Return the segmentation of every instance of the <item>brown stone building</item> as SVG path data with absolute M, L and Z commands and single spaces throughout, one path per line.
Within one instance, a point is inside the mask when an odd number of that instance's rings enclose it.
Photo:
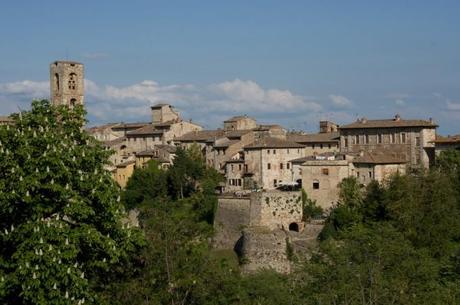
M 434 160 L 434 143 L 437 125 L 431 120 L 409 120 L 403 119 L 397 114 L 394 119 L 378 120 L 369 120 L 365 118 L 359 119 L 353 123 L 339 127 L 340 135 L 340 150 L 344 153 L 359 153 L 360 151 L 373 152 L 384 151 L 389 152 L 399 158 L 404 158 L 410 166 L 422 166 L 427 168 Z

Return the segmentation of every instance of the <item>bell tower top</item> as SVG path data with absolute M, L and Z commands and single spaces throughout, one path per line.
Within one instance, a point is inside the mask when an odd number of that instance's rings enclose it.
M 50 94 L 52 105 L 66 105 L 70 107 L 77 105 L 84 105 L 84 67 L 81 63 L 70 61 L 56 61 L 50 64 Z

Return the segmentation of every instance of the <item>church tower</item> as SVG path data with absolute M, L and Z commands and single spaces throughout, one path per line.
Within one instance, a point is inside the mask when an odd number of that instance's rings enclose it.
M 84 71 L 83 64 L 77 62 L 67 61 L 56 61 L 50 64 L 50 91 L 51 103 L 56 106 L 59 105 L 66 105 L 70 107 L 77 105 L 84 105 Z

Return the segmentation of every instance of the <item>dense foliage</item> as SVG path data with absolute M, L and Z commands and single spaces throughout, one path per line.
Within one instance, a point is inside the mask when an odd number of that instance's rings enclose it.
M 71 110 L 64 107 L 53 107 L 46 101 L 34 101 L 31 111 L 15 115 L 14 126 L 0 126 L 0 283 L 0 304 L 66 304 L 71 302 L 75 304 L 90 303 L 100 304 L 97 293 L 111 277 L 117 276 L 116 270 L 126 268 L 132 254 L 143 241 L 140 231 L 128 228 L 121 221 L 124 216 L 124 208 L 119 199 L 119 190 L 104 167 L 107 163 L 108 153 L 82 130 L 84 122 L 84 111 L 81 106 Z

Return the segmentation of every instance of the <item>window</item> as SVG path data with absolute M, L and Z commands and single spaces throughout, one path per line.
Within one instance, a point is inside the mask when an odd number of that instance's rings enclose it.
M 356 177 L 358 177 L 359 179 L 360 173 L 358 170 L 356 173 Z
M 283 167 L 283 163 L 280 163 L 280 168 L 282 171 Z
M 323 144 L 320 144 L 320 148 L 323 149 Z
M 234 165 L 232 163 L 231 165 L 231 169 L 233 172 L 234 168 Z
M 77 101 L 75 98 L 72 98 L 70 101 L 70 107 L 72 108 L 76 105 Z
M 363 144 L 369 144 L 369 135 L 365 135 L 365 143 Z
M 378 134 L 377 137 L 377 143 L 380 144 L 383 142 L 382 139 L 382 134 Z
M 274 148 L 273 150 L 273 154 L 276 154 L 276 150 Z
M 274 179 L 273 182 L 273 186 L 276 187 L 277 187 L 277 179 Z
M 289 154 L 289 149 L 287 149 L 287 154 Z
M 360 136 L 358 136 L 360 135 L 356 136 L 356 144 L 360 144 Z
M 420 146 L 420 137 L 416 137 L 415 140 L 415 144 L 416 146 Z
M 315 144 L 312 144 L 312 149 L 315 149 Z
M 267 150 L 267 154 L 270 154 L 270 150 Z
M 269 162 L 267 165 L 267 169 L 270 170 L 271 168 L 271 164 Z
M 300 149 L 297 149 L 297 153 L 299 154 L 300 153 Z
M 319 189 L 319 187 L 320 185 L 318 180 L 314 180 L 313 183 L 313 189 Z
M 395 134 L 390 134 L 390 143 L 393 143 L 391 144 L 395 143 Z
M 329 169 L 327 168 L 322 168 L 322 174 L 325 175 L 329 175 Z
M 331 149 L 331 144 L 328 144 L 328 148 Z
M 69 76 L 68 85 L 68 89 L 73 90 L 77 89 L 76 88 L 76 78 L 77 78 L 75 73 L 70 73 Z
M 246 163 L 244 166 L 245 172 L 248 172 L 248 166 Z
M 290 169 L 290 163 L 287 163 L 286 165 L 287 169 Z
M 238 167 L 239 171 L 243 170 L 242 169 L 242 165 L 240 163 Z
M 59 75 L 56 73 L 55 72 L 54 78 L 56 86 L 56 91 L 59 91 L 60 90 Z
M 372 178 L 372 172 L 367 173 L 369 174 L 369 178 Z
M 349 138 L 345 137 L 344 142 L 344 146 L 347 147 L 348 147 L 348 139 Z
M 401 133 L 401 143 L 406 143 L 406 133 Z

